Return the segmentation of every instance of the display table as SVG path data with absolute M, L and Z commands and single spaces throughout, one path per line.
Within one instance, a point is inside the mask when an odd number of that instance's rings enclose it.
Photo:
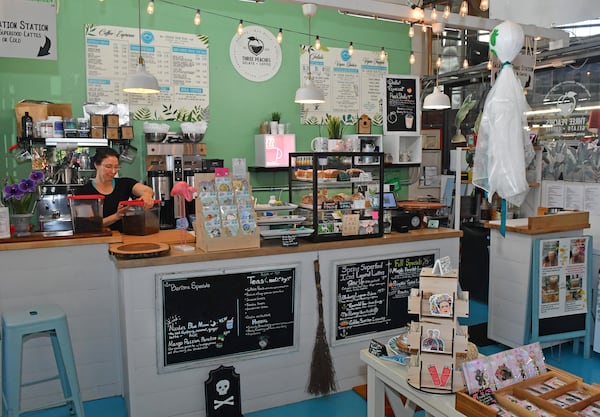
M 368 417 L 382 417 L 384 413 L 384 395 L 385 393 L 396 417 L 409 417 L 414 415 L 416 406 L 423 408 L 428 416 L 451 417 L 459 417 L 465 415 L 455 410 L 455 395 L 432 394 L 416 389 L 407 383 L 407 367 L 399 364 L 377 358 L 368 352 L 368 349 L 362 349 L 360 353 L 360 359 L 367 364 L 367 405 Z M 403 405 L 400 395 L 406 397 L 406 403 Z

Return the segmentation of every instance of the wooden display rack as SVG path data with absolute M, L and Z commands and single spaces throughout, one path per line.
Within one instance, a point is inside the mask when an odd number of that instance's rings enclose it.
M 419 289 L 412 289 L 408 301 L 408 313 L 419 315 L 419 322 L 410 323 L 408 334 L 408 347 L 410 351 L 417 350 L 416 360 L 411 361 L 408 368 L 408 381 L 412 386 L 425 391 L 435 393 L 451 393 L 464 389 L 464 384 L 462 373 L 458 370 L 459 364 L 458 356 L 466 357 L 468 350 L 468 331 L 466 326 L 459 326 L 457 321 L 458 317 L 468 317 L 468 292 L 458 293 L 458 274 L 456 270 L 444 275 L 436 275 L 430 267 L 421 269 Z
M 203 213 L 203 205 L 199 198 L 196 198 L 196 225 L 195 229 L 196 239 L 196 247 L 204 252 L 227 251 L 232 250 L 260 248 L 260 231 L 257 224 L 255 233 L 251 235 L 242 234 L 240 229 L 238 236 L 224 236 L 211 238 L 205 228 L 205 217 Z M 203 182 L 210 181 L 215 182 L 215 173 L 197 173 L 194 177 L 194 182 L 196 185 L 196 190 L 199 194 L 198 186 Z M 252 213 L 256 225 L 256 215 L 253 209 Z M 251 188 L 249 190 L 251 196 Z
M 585 384 L 581 378 L 558 369 L 554 369 L 547 372 L 497 390 L 494 395 L 498 404 L 507 410 L 518 416 L 529 417 L 540 417 L 539 413 L 527 409 L 525 405 L 513 402 L 512 397 L 521 400 L 525 400 L 544 411 L 558 417 L 577 417 L 576 412 L 582 410 L 591 404 L 600 400 L 600 386 Z M 461 391 L 456 393 L 456 410 L 471 417 L 496 417 L 498 412 L 495 408 L 484 404 L 471 397 L 467 392 Z M 537 386 L 553 379 L 557 378 L 564 382 L 562 386 L 551 388 L 542 393 L 537 393 L 528 388 L 537 390 Z M 557 401 L 566 395 L 570 398 L 569 405 L 559 406 Z M 581 395 L 579 399 L 568 395 L 568 393 L 578 391 Z

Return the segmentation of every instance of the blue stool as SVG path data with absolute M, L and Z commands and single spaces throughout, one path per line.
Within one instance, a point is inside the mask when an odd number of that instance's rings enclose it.
M 42 408 L 47 408 L 70 404 L 72 403 L 71 412 L 75 412 L 78 417 L 85 417 L 80 396 L 80 392 L 67 322 L 66 314 L 60 307 L 53 305 L 47 305 L 30 308 L 19 308 L 5 311 L 2 316 L 2 417 L 17 417 L 28 410 L 20 410 L 21 387 L 56 379 L 60 379 L 64 396 L 64 400 L 46 405 Z M 23 338 L 29 334 L 49 334 L 51 340 L 58 371 L 58 376 L 38 381 L 22 384 L 21 379 Z

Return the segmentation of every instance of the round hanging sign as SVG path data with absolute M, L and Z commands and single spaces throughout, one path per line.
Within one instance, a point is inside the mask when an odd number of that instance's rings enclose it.
M 240 75 L 249 80 L 259 82 L 268 80 L 274 76 L 278 71 L 281 65 L 282 59 L 281 49 L 275 37 L 271 32 L 264 28 L 259 26 L 249 26 L 244 28 L 242 35 L 234 35 L 230 44 L 230 58 L 234 67 Z

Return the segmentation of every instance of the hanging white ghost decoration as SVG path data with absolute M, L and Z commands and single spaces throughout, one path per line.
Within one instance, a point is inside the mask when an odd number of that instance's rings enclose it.
M 523 29 L 517 24 L 505 21 L 494 28 L 490 35 L 490 49 L 500 60 L 502 67 L 486 99 L 479 129 L 473 168 L 473 185 L 488 191 L 488 198 L 491 202 L 494 192 L 512 204 L 519 206 L 523 203 L 529 188 L 526 176 L 526 169 L 534 156 L 534 151 L 525 128 L 527 124 L 525 113 L 529 108 L 520 82 L 514 73 L 511 62 L 521 50 L 524 40 Z

